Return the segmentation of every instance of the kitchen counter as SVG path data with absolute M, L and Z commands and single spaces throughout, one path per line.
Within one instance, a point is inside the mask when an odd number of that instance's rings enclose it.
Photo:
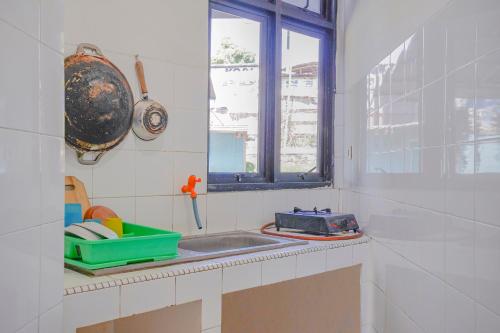
M 64 280 L 64 332 L 74 333 L 77 328 L 155 310 L 168 306 L 182 304 L 198 300 L 202 300 L 202 332 L 211 333 L 219 332 L 221 323 L 221 298 L 222 294 L 317 274 L 363 263 L 367 259 L 369 238 L 365 236 L 354 240 L 326 242 L 311 240 L 308 244 L 260 252 L 189 263 L 97 277 L 88 276 L 66 269 Z

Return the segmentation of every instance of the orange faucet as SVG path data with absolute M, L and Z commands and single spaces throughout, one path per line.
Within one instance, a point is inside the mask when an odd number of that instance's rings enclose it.
M 190 193 L 190 197 L 194 200 L 197 196 L 197 192 L 195 191 L 196 183 L 200 183 L 202 181 L 201 178 L 198 178 L 194 175 L 190 175 L 188 178 L 188 182 L 185 186 L 184 184 L 181 189 L 182 193 Z

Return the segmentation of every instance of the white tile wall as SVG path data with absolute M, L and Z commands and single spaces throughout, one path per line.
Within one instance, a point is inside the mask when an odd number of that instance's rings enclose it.
M 221 232 L 238 229 L 257 230 L 263 223 L 273 221 L 275 212 L 293 208 L 293 206 L 331 208 L 336 209 L 338 205 L 337 193 L 333 194 L 331 189 L 290 191 L 291 190 L 249 192 L 213 193 L 207 194 L 207 170 L 208 106 L 207 92 L 208 66 L 207 58 L 208 50 L 208 1 L 165 3 L 149 0 L 141 3 L 149 12 L 137 12 L 137 2 L 132 0 L 120 1 L 119 5 L 105 4 L 95 0 L 83 2 L 67 0 L 64 5 L 66 55 L 73 53 L 77 44 L 82 41 L 94 43 L 103 50 L 105 55 L 123 71 L 134 91 L 135 99 L 139 98 L 138 86 L 134 69 L 134 54 L 141 54 L 150 93 L 150 97 L 163 103 L 169 113 L 169 125 L 165 133 L 157 140 L 146 142 L 134 138 L 132 131 L 118 148 L 106 154 L 98 164 L 92 167 L 78 165 L 71 149 L 66 149 L 66 174 L 75 176 L 84 182 L 94 204 L 100 203 L 109 205 L 120 215 L 134 222 L 176 230 L 186 234 Z M 181 197 L 180 187 L 184 184 L 191 173 L 202 178 L 203 182 L 197 186 L 200 215 L 206 228 L 200 231 L 196 230 L 190 200 Z M 161 17 L 160 24 L 151 24 L 151 15 Z M 109 22 L 110 15 L 115 18 L 111 28 Z M 181 13 L 190 13 L 187 21 Z M 50 44 L 58 44 L 55 39 Z M 56 0 L 48 1 L 53 5 Z M 338 144 L 342 146 L 340 137 Z
M 0 307 L 0 331 L 5 333 L 18 332 L 60 332 L 62 327 L 63 251 L 63 179 L 64 173 L 63 122 L 63 57 L 60 43 L 63 30 L 62 5 L 61 1 L 39 0 L 17 1 L 0 1 L 0 39 L 2 43 L 0 59 L 0 209 L 4 216 L 0 229 L 0 263 L 2 267 Z
M 222 325 L 221 324 L 221 312 L 222 302 L 221 298 L 222 286 L 222 270 L 214 270 L 197 273 L 194 275 L 186 275 L 176 277 L 176 304 L 181 304 L 202 299 L 202 330 Z
M 168 306 L 175 305 L 175 278 L 171 277 L 130 284 L 121 286 L 120 295 L 120 316 L 124 317 L 159 309 Z
M 438 2 L 406 1 L 405 7 L 422 6 L 422 12 L 391 11 L 401 4 L 398 0 L 386 0 L 383 6 L 373 7 L 368 2 L 358 3 L 346 21 L 345 64 L 345 80 L 349 85 L 338 89 L 344 92 L 344 149 L 353 144 L 354 160 L 344 159 L 344 180 L 341 192 L 341 209 L 354 211 L 372 238 L 370 271 L 364 297 L 372 308 L 363 325 L 378 332 L 500 332 L 500 212 L 498 201 L 500 197 L 499 117 L 500 21 L 493 19 L 500 11 L 500 2 L 491 0 L 455 0 Z M 372 45 L 374 39 L 378 46 L 370 53 L 355 53 Z M 360 77 L 360 68 L 364 68 L 364 77 Z M 390 98 L 385 95 L 389 86 Z

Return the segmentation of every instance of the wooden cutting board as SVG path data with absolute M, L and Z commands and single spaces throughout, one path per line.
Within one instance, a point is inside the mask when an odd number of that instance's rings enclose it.
M 82 208 L 82 219 L 84 214 L 88 210 L 90 206 L 90 202 L 86 191 L 85 186 L 79 179 L 73 176 L 65 176 L 65 203 L 77 203 L 81 204 Z

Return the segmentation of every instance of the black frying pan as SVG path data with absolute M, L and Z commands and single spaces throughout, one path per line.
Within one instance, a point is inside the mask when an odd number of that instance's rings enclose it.
M 65 59 L 65 139 L 67 144 L 77 152 L 78 161 L 82 164 L 91 165 L 97 163 L 104 153 L 116 146 L 125 138 L 131 128 L 134 109 L 133 96 L 130 86 L 123 73 L 104 56 L 98 47 L 90 44 L 79 44 L 76 53 Z M 95 157 L 91 159 L 85 159 L 84 155 L 89 152 L 94 153 Z

